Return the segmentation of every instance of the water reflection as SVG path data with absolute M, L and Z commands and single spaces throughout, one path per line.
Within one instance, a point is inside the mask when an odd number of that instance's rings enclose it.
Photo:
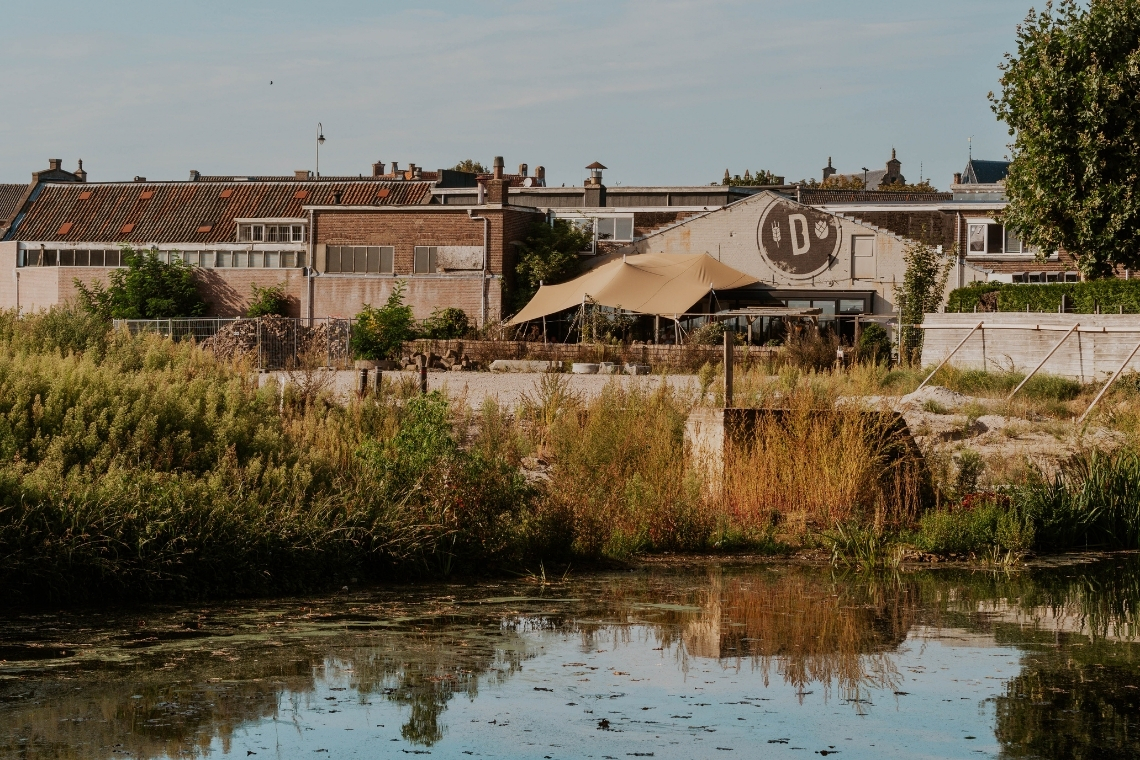
M 1134 554 L 1014 572 L 940 569 L 873 577 L 795 565 L 684 567 L 574 579 L 545 588 L 525 583 L 410 588 L 325 599 L 267 603 L 228 608 L 151 610 L 143 614 L 10 616 L 0 624 L 0 758 L 193 757 L 235 751 L 236 740 L 269 754 L 340 731 L 341 746 L 368 749 L 370 741 L 402 741 L 416 747 L 443 746 L 499 731 L 482 746 L 523 738 L 522 717 L 542 702 L 551 726 L 559 720 L 594 739 L 604 720 L 627 728 L 607 741 L 633 741 L 635 729 L 666 744 L 657 756 L 701 738 L 695 729 L 753 742 L 770 728 L 745 712 L 727 724 L 728 708 L 708 704 L 710 718 L 695 726 L 697 709 L 670 706 L 714 690 L 740 699 L 715 703 L 749 705 L 791 722 L 806 721 L 823 707 L 804 698 L 834 700 L 855 714 L 890 725 L 922 720 L 920 712 L 875 710 L 876 699 L 905 700 L 926 666 L 922 639 L 937 641 L 951 630 L 960 642 L 943 674 L 930 675 L 931 700 L 974 699 L 963 688 L 967 666 L 984 668 L 988 650 L 1018 652 L 1017 672 L 974 677 L 992 679 L 987 732 L 1006 756 L 1140 756 L 1140 650 L 1134 642 L 1140 593 L 1140 562 Z M 658 719 L 635 720 L 615 707 L 631 693 Z M 485 721 L 481 705 L 491 705 L 512 717 Z M 466 723 L 446 718 L 460 699 Z M 652 692 L 661 667 L 676 675 Z

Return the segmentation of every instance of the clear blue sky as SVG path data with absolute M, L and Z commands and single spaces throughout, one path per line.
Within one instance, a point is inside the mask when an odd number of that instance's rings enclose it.
M 1023 0 L 824 0 L 489 2 L 392 3 L 388 2 L 59 2 L 40 0 L 6 5 L 0 47 L 0 182 L 21 182 L 55 156 L 70 170 L 81 157 L 92 180 L 185 179 L 192 168 L 211 174 L 283 174 L 313 167 L 314 127 L 324 123 L 321 174 L 365 174 L 376 159 L 439 169 L 469 156 L 485 163 L 502 154 L 510 171 L 521 162 L 546 166 L 550 184 L 580 184 L 594 159 L 606 164 L 606 184 L 702 184 L 720 179 L 725 169 L 770 169 L 791 179 L 818 176 L 829 155 L 841 172 L 881 167 L 895 146 L 909 182 L 924 174 L 943 190 L 965 163 L 969 135 L 978 158 L 1003 158 L 1010 137 L 989 111 L 986 93 L 998 87 L 999 65 L 1030 5 Z

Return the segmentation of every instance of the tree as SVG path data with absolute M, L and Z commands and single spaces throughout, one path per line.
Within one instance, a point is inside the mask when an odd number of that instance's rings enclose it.
M 908 184 L 900 182 L 882 184 L 877 188 L 879 191 L 894 192 L 935 193 L 939 191 L 932 185 L 928 179 L 921 182 L 913 184 Z
M 97 281 L 89 287 L 78 280 L 74 280 L 79 302 L 82 308 L 105 319 L 157 319 L 200 316 L 205 313 L 206 305 L 197 288 L 192 267 L 179 259 L 166 263 L 160 260 L 155 251 L 137 251 L 129 247 L 122 247 L 122 260 L 124 267 L 110 271 L 108 287 Z
M 578 272 L 580 264 L 579 253 L 588 250 L 593 240 L 592 231 L 562 219 L 555 219 L 553 223 L 537 222 L 530 227 L 520 248 L 518 264 L 515 269 L 517 279 L 513 300 L 516 311 L 522 308 L 536 293 L 540 283 L 555 284 L 573 278 Z
M 403 280 L 397 280 L 384 306 L 376 308 L 366 303 L 356 317 L 351 340 L 353 353 L 356 359 L 373 360 L 389 359 L 398 355 L 404 342 L 414 337 L 414 322 L 412 308 L 402 303 L 406 284 Z
M 285 316 L 288 308 L 289 299 L 282 284 L 262 288 L 252 283 L 252 299 L 246 311 L 246 317 L 279 316 Z
M 1091 276 L 1109 275 L 1114 266 L 1140 267 L 1140 152 L 1140 110 L 1136 96 L 1140 88 L 1140 5 L 1133 0 L 1091 0 L 1086 9 L 1073 0 L 1063 0 L 1055 7 L 1049 2 L 1042 13 L 1031 11 L 1017 30 L 1017 53 L 1005 56 L 1000 95 L 989 94 L 994 112 L 1010 128 L 1012 159 L 1005 185 L 1010 204 L 1002 214 L 1003 223 L 1018 230 L 1024 241 L 1046 252 L 1063 248 L 1075 256 L 1082 271 Z
M 468 317 L 464 310 L 456 307 L 447 307 L 434 310 L 431 316 L 422 323 L 420 332 L 424 338 L 443 340 L 452 340 L 461 338 L 469 331 L 470 325 Z
M 910 242 L 904 249 L 903 256 L 906 267 L 901 288 L 896 296 L 901 332 L 899 362 L 909 363 L 917 359 L 921 353 L 923 335 L 922 330 L 915 327 L 923 322 L 925 313 L 936 311 L 941 305 L 953 257 L 944 255 L 931 246 L 918 242 Z
M 452 170 L 478 174 L 485 174 L 491 172 L 479 162 L 472 159 L 466 159 L 459 162 Z
M 726 186 L 755 186 L 778 185 L 783 184 L 783 177 L 776 175 L 768 170 L 757 170 L 753 176 L 750 170 L 745 170 L 743 177 L 739 175 L 730 176 L 729 172 L 726 168 L 725 175 L 720 184 Z

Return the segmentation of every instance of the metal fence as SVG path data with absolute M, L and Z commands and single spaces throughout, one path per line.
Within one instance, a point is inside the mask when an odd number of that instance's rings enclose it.
M 254 363 L 258 369 L 287 369 L 304 366 L 323 366 L 339 369 L 349 369 L 352 365 L 350 347 L 352 327 L 351 320 L 331 318 L 309 320 L 281 317 L 257 318 L 191 318 L 136 320 L 114 320 L 115 329 L 127 329 L 133 335 L 150 332 L 176 340 L 192 340 L 222 359 L 244 358 Z

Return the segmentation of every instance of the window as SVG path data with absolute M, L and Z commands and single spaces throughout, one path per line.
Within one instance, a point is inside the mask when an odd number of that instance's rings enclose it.
M 812 300 L 812 308 L 817 308 L 822 310 L 821 317 L 826 318 L 835 316 L 836 310 L 836 302 L 833 300 Z
M 304 225 L 296 224 L 242 224 L 238 226 L 239 242 L 304 242 Z
M 971 222 L 968 226 L 967 238 L 969 254 L 1013 254 L 1032 253 L 1031 249 L 1023 243 L 1015 230 L 998 223 L 987 220 L 983 222 Z
M 235 251 L 232 256 L 232 267 L 237 268 L 245 268 L 247 265 L 247 253 L 243 251 Z
M 217 251 L 215 254 L 216 260 L 214 266 L 218 268 L 224 268 L 230 266 L 231 260 L 231 253 L 227 251 Z
M 59 250 L 59 266 L 74 266 L 74 250 Z
M 413 274 L 429 274 L 436 273 L 438 249 L 434 246 L 416 246 L 414 250 L 414 259 Z
M 42 265 L 45 266 L 58 266 L 59 260 L 58 251 L 54 250 L 43 250 Z
M 620 216 L 618 217 L 597 217 L 595 221 L 595 229 L 598 240 L 629 241 L 633 239 L 633 216 Z
M 326 250 L 326 273 L 393 274 L 394 247 L 388 246 L 328 246 Z M 304 254 L 299 254 L 297 266 L 303 266 Z
M 875 237 L 870 235 L 857 235 L 852 237 L 852 252 L 853 256 L 852 277 L 856 279 L 874 279 L 876 274 L 875 265 Z
M 77 250 L 73 253 L 75 258 L 74 265 L 77 266 L 89 266 L 89 250 Z
M 280 253 L 276 251 L 270 251 L 265 253 L 264 264 L 265 268 L 279 268 L 280 262 Z
M 839 302 L 839 312 L 842 314 L 859 314 L 864 312 L 864 301 L 861 299 L 841 299 Z

